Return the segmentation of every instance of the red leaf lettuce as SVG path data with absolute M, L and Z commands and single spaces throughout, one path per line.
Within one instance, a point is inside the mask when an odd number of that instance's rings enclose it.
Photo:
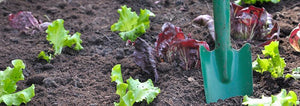
M 240 41 L 246 41 L 252 43 L 252 40 L 262 41 L 263 43 L 258 44 L 258 46 L 263 46 L 268 44 L 272 41 L 276 40 L 279 36 L 280 28 L 275 22 L 273 26 L 272 20 L 272 16 L 263 8 L 259 8 L 252 6 L 247 7 L 243 7 L 233 3 L 231 3 L 230 8 L 230 13 L 231 19 L 230 17 L 231 27 L 231 36 L 233 40 Z M 200 24 L 201 25 L 206 25 L 210 28 L 209 29 L 211 36 L 215 39 L 213 18 L 211 16 L 207 15 L 201 15 L 196 18 L 193 21 Z

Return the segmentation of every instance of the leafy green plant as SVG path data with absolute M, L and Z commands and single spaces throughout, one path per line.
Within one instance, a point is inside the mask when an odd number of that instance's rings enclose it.
M 3 71 L 0 71 L 0 103 L 4 103 L 3 102 L 7 105 L 19 105 L 22 103 L 26 103 L 30 101 L 32 97 L 34 97 L 35 96 L 34 89 L 35 88 L 34 84 L 30 87 L 18 92 L 14 93 L 16 91 L 17 87 L 16 83 L 21 80 L 24 80 L 23 71 L 21 70 L 25 69 L 25 65 L 22 60 L 17 59 L 12 61 L 14 68 L 8 67 Z
M 67 34 L 70 32 L 67 30 L 65 30 L 64 25 L 64 20 L 62 19 L 57 19 L 49 25 L 47 31 L 46 29 L 47 36 L 47 40 L 51 43 L 49 44 L 53 44 L 54 54 L 54 55 L 58 55 L 61 54 L 63 47 L 67 46 L 71 48 L 74 44 L 75 45 L 74 48 L 75 50 L 79 50 L 83 49 L 82 44 L 81 46 L 82 41 L 80 38 L 81 33 L 77 32 L 71 36 L 71 35 Z M 50 56 L 44 55 L 46 54 L 42 52 L 44 51 L 41 51 L 38 57 L 44 59 L 48 61 L 52 59 L 51 56 L 50 54 Z
M 50 61 L 52 58 L 52 54 L 48 55 L 43 51 L 41 51 L 38 56 L 38 58 L 46 60 L 47 62 L 51 62 Z
M 241 5 L 242 3 L 247 4 L 255 4 L 256 2 L 265 3 L 263 2 L 268 2 L 277 3 L 281 1 L 279 0 L 236 0 L 235 3 Z
M 292 74 L 288 74 L 284 77 L 289 78 L 291 77 L 295 79 L 300 79 L 300 67 L 296 67 L 298 68 L 292 69 Z
M 120 31 L 119 36 L 125 41 L 129 40 L 133 41 L 137 40 L 135 39 L 140 36 L 146 32 L 146 28 L 147 30 L 150 26 L 149 16 L 154 16 L 156 15 L 149 10 L 145 9 L 140 9 L 140 13 L 139 17 L 136 13 L 137 12 L 131 12 L 131 8 L 127 8 L 127 6 L 125 5 L 121 7 L 123 9 L 119 9 L 118 12 L 120 15 L 120 17 L 117 23 L 114 23 L 111 27 L 111 31 Z
M 295 106 L 300 103 L 299 102 L 297 99 L 297 96 L 295 92 L 293 91 L 289 91 L 287 95 L 287 91 L 284 89 L 282 89 L 280 93 L 276 95 L 271 95 L 271 97 L 264 97 L 263 94 L 261 99 L 255 98 L 249 98 L 247 95 L 243 97 L 244 99 L 243 98 L 243 103 L 242 103 L 243 105 L 254 106 Z
M 252 63 L 253 67 L 254 70 L 260 73 L 262 73 L 266 71 L 269 71 L 271 74 L 273 78 L 282 77 L 284 76 L 283 71 L 284 73 L 284 68 L 286 65 L 286 64 L 283 58 L 280 57 L 279 50 L 278 51 L 279 42 L 277 41 L 273 41 L 268 45 L 264 47 L 266 49 L 262 51 L 265 56 L 269 56 L 271 58 L 265 59 L 260 59 L 259 54 L 256 60 Z
M 125 84 L 123 81 L 121 70 L 121 66 L 119 63 L 112 68 L 111 76 L 111 80 L 113 83 L 113 81 L 117 83 L 117 87 L 116 94 L 120 95 L 120 99 L 119 103 L 114 102 L 115 106 L 131 106 L 136 102 L 140 102 L 144 100 L 146 100 L 148 104 L 152 102 L 156 96 L 160 93 L 160 89 L 158 87 L 154 87 L 151 79 L 148 79 L 146 82 L 142 83 L 137 79 L 135 80 L 130 77 L 129 80 L 128 78 Z
M 74 50 L 80 50 L 84 48 L 81 46 L 82 40 L 80 38 L 81 33 L 77 32 L 71 36 L 67 34 L 70 32 L 64 28 L 64 20 L 62 19 L 57 19 L 56 21 L 52 22 L 53 23 L 49 25 L 47 31 L 46 29 L 47 36 L 47 40 L 50 41 L 50 44 L 53 44 L 54 51 L 54 55 L 60 55 L 62 50 L 64 46 L 72 47 L 73 44 L 75 44 Z

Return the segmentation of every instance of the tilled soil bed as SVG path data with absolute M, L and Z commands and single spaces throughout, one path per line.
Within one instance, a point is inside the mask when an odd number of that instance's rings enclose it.
M 193 38 L 200 40 L 207 41 L 210 45 L 213 42 L 206 27 L 196 27 L 191 23 L 193 19 L 199 15 L 204 14 L 212 15 L 212 0 L 163 0 L 159 3 L 155 5 L 155 0 L 6 0 L 0 4 L 0 70 L 5 70 L 7 66 L 12 66 L 11 61 L 15 59 L 22 59 L 26 65 L 26 69 L 24 70 L 25 80 L 18 82 L 18 90 L 26 88 L 33 84 L 36 86 L 35 90 L 36 96 L 26 105 L 48 106 L 52 105 L 105 106 L 111 106 L 114 102 L 118 102 L 119 98 L 117 94 L 115 94 L 116 84 L 111 82 L 110 76 L 112 67 L 116 64 L 122 64 L 123 79 L 127 79 L 131 76 L 136 79 L 143 81 L 150 79 L 154 80 L 154 76 L 144 72 L 135 63 L 132 56 L 134 47 L 128 46 L 118 35 L 118 33 L 110 31 L 110 26 L 118 20 L 119 16 L 117 12 L 121 5 L 126 5 L 139 13 L 140 8 L 145 8 L 151 10 L 157 17 L 150 17 L 150 29 L 141 37 L 153 46 L 157 36 L 161 31 L 161 26 L 166 22 L 170 22 L 182 29 L 185 34 L 191 34 Z M 242 101 L 241 96 L 219 101 L 211 104 L 206 104 L 201 69 L 194 69 L 185 71 L 179 66 L 163 62 L 158 64 L 159 80 L 153 84 L 160 88 L 161 92 L 154 101 L 150 105 L 164 106 L 203 105 L 241 105 Z M 84 50 L 78 51 L 68 48 L 64 48 L 62 54 L 57 56 L 49 63 L 43 60 L 37 59 L 38 53 L 43 50 L 50 50 L 51 46 L 46 39 L 46 33 L 42 32 L 29 35 L 12 28 L 9 24 L 8 17 L 10 13 L 16 13 L 20 11 L 31 11 L 34 16 L 44 22 L 59 19 L 65 19 L 65 27 L 72 34 L 79 31 L 82 35 L 82 37 Z M 300 53 L 296 52 L 290 45 L 288 41 L 288 36 L 291 31 L 300 21 L 300 0 L 283 0 L 277 4 L 268 3 L 256 6 L 263 7 L 273 15 L 273 19 L 278 22 L 281 28 L 279 49 L 281 56 L 285 59 L 287 66 L 284 73 L 290 73 L 293 68 L 300 66 Z M 252 97 L 259 97 L 263 95 L 269 96 L 273 94 L 279 93 L 281 89 L 294 90 L 298 95 L 300 99 L 300 81 L 280 78 L 276 79 L 271 78 L 270 73 L 260 74 L 253 71 L 254 93 Z M 252 59 L 255 60 L 258 54 L 262 54 L 263 47 L 256 47 L 252 46 Z M 138 105 L 146 105 L 146 102 L 135 104 Z

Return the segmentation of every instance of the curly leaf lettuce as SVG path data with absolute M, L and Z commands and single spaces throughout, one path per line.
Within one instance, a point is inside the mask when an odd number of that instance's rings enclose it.
M 81 46 L 82 40 L 80 38 L 81 33 L 77 32 L 73 35 L 72 36 L 68 35 L 69 31 L 64 29 L 64 20 L 60 19 L 57 19 L 49 25 L 47 31 L 46 29 L 47 36 L 47 40 L 50 41 L 50 44 L 53 44 L 53 47 L 55 51 L 54 55 L 58 55 L 61 54 L 63 47 L 66 46 L 71 47 L 74 43 L 75 45 L 74 49 L 76 50 L 80 50 L 83 49 L 82 44 Z
M 36 96 L 35 95 L 34 90 L 35 86 L 34 85 L 30 85 L 32 86 L 16 93 L 9 94 L 1 96 L 0 99 L 0 103 L 3 102 L 7 105 L 20 105 L 22 103 L 26 103 L 30 101 L 32 97 Z
M 262 73 L 266 71 L 269 71 L 271 74 L 273 78 L 284 77 L 284 68 L 286 65 L 286 64 L 283 58 L 280 57 L 279 50 L 278 51 L 279 42 L 278 41 L 272 42 L 269 45 L 265 46 L 265 50 L 262 51 L 265 56 L 269 56 L 271 58 L 267 59 L 260 59 L 259 55 L 258 58 L 254 61 L 252 65 L 253 65 L 253 69 L 258 72 Z
M 48 62 L 50 62 L 51 58 L 52 60 L 52 55 L 50 55 L 52 54 L 48 55 L 43 51 L 41 51 L 38 56 L 39 59 L 43 59 L 47 61 Z
M 13 92 L 15 92 L 17 87 L 16 83 L 21 80 L 24 80 L 23 71 L 21 70 L 25 69 L 25 65 L 22 60 L 17 59 L 12 61 L 14 68 L 8 67 L 4 71 L 0 71 L 0 103 L 4 102 L 7 105 L 20 105 L 21 103 L 25 103 L 29 102 L 34 95 L 34 85 L 28 88 L 23 90 L 16 93 Z
M 240 5 L 244 3 L 245 4 L 256 4 L 256 2 L 265 3 L 263 2 L 268 2 L 277 3 L 281 1 L 279 0 L 236 0 L 235 3 Z
M 160 89 L 158 87 L 154 87 L 151 79 L 150 79 L 143 83 L 139 82 L 139 80 L 134 80 L 130 77 L 127 81 L 127 83 L 124 83 L 122 77 L 121 69 L 121 65 L 120 64 L 116 65 L 112 68 L 111 79 L 112 83 L 113 81 L 117 83 L 117 88 L 116 95 L 117 93 L 120 97 L 120 102 L 118 103 L 114 102 L 115 106 L 131 106 L 136 102 L 140 102 L 144 100 L 146 100 L 148 104 L 152 102 L 156 96 L 160 93 Z
M 152 102 L 157 95 L 159 94 L 160 90 L 158 87 L 154 87 L 153 82 L 152 84 L 152 80 L 150 80 L 150 79 L 143 83 L 142 83 L 137 79 L 135 80 L 130 77 L 127 81 L 127 82 L 129 86 L 128 85 L 128 90 L 134 91 L 133 92 L 135 99 L 136 102 L 140 102 L 144 100 L 145 98 L 148 104 Z
M 142 8 L 140 11 L 140 15 L 138 16 L 135 12 L 131 12 L 131 8 L 127 8 L 127 6 L 125 5 L 121 7 L 123 9 L 119 9 L 118 12 L 120 15 L 120 17 L 117 23 L 114 23 L 111 27 L 111 31 L 120 31 L 119 36 L 125 41 L 129 40 L 133 41 L 137 40 L 135 39 L 140 36 L 146 32 L 146 28 L 147 30 L 150 26 L 149 16 L 154 16 L 156 15 L 149 10 L 145 9 L 143 10 Z
M 295 106 L 300 103 L 299 102 L 298 100 L 297 102 L 297 96 L 295 92 L 293 91 L 289 91 L 287 95 L 287 91 L 284 89 L 282 89 L 280 93 L 276 95 L 271 95 L 271 97 L 264 97 L 263 94 L 261 99 L 255 98 L 250 98 L 246 95 L 245 97 L 244 95 L 243 104 L 242 102 L 243 105 L 254 106 Z
M 286 78 L 290 78 L 291 77 L 295 79 L 300 79 L 300 67 L 298 67 L 293 69 L 292 70 L 292 74 L 288 74 L 284 77 Z

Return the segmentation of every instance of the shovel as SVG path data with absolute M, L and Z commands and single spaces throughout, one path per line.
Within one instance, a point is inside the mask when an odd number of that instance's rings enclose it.
M 236 96 L 252 95 L 253 90 L 252 67 L 252 61 L 251 57 L 250 44 L 245 44 L 240 50 L 236 50 L 232 49 L 230 41 L 230 0 L 213 0 L 214 23 L 216 36 L 215 47 L 216 49 L 212 51 L 207 51 L 202 45 L 200 48 L 200 53 L 202 73 L 203 78 L 204 82 L 205 95 L 207 103 L 216 102 L 220 99 L 224 99 Z

